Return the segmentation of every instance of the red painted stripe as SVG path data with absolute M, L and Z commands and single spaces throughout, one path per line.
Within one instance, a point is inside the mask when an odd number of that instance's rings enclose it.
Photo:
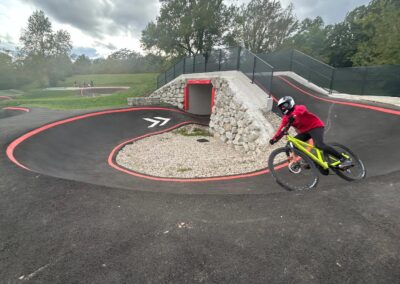
M 46 130 L 63 124 L 68 123 L 82 119 L 107 114 L 116 113 L 120 113 L 132 111 L 143 110 L 166 110 L 179 113 L 185 113 L 179 110 L 157 107 L 145 107 L 143 108 L 131 108 L 111 110 L 95 112 L 66 119 L 48 124 L 36 129 L 29 132 L 20 137 L 12 142 L 6 149 L 6 153 L 9 159 L 14 163 L 20 167 L 31 171 L 29 168 L 17 161 L 14 155 L 15 148 L 20 144 L 31 137 L 37 134 Z
M 212 113 L 212 109 L 214 105 L 215 95 L 216 91 L 214 87 L 212 88 L 211 101 L 211 111 Z
M 0 98 L 5 99 L 10 99 L 11 101 L 12 98 L 8 96 L 0 96 Z
M 332 103 L 351 106 L 360 108 L 369 109 L 375 111 L 391 114 L 398 115 L 400 115 L 400 111 L 373 106 L 356 103 L 339 101 L 330 99 L 322 98 L 304 90 L 290 82 L 290 81 L 281 76 L 276 76 L 294 89 L 299 91 L 304 94 L 320 100 Z
M 271 98 L 272 98 L 277 104 L 278 100 L 275 96 L 272 95 L 274 94 L 270 93 Z
M 188 80 L 187 82 L 188 86 L 190 84 L 211 84 L 211 80 Z
M 189 107 L 189 99 L 188 92 L 188 88 L 187 84 L 184 88 L 184 110 L 187 111 Z
M 2 109 L 7 110 L 17 110 L 21 111 L 30 112 L 30 109 L 21 107 L 5 107 Z

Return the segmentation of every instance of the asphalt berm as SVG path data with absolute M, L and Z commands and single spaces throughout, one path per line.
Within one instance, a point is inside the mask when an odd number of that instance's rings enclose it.
M 362 106 L 345 104 L 316 93 L 287 78 L 274 78 L 273 93 L 276 98 L 291 94 L 299 104 L 305 104 L 327 123 L 327 141 L 336 141 L 347 145 L 357 153 L 366 165 L 368 176 L 364 181 L 348 183 L 333 175 L 322 178 L 317 190 L 296 193 L 283 191 L 268 174 L 207 181 L 166 181 L 137 176 L 112 167 L 112 150 L 129 140 L 148 134 L 150 130 L 142 117 L 169 117 L 171 121 L 157 130 L 161 131 L 186 122 L 200 119 L 172 109 L 123 109 L 89 114 L 35 109 L 28 114 L 0 119 L 1 146 L 3 154 L 16 139 L 28 133 L 32 133 L 15 144 L 13 153 L 18 166 L 5 155 L 0 155 L 0 280 L 7 282 L 28 281 L 40 283 L 90 282 L 99 283 L 154 282 L 158 283 L 205 282 L 231 283 L 322 282 L 371 282 L 394 283 L 400 279 L 400 222 L 398 218 L 400 211 L 400 151 L 399 110 L 381 105 Z

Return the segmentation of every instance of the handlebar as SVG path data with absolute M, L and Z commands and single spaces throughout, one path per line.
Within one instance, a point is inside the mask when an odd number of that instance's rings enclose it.
M 281 139 L 284 135 L 288 135 L 288 132 L 293 123 L 295 119 L 295 117 L 293 116 L 289 118 L 289 122 L 288 123 L 281 131 L 279 135 L 274 138 L 270 140 L 270 144 L 272 145 L 274 144 Z

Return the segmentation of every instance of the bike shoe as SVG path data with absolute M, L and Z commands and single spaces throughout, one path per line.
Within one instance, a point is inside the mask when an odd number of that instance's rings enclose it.
M 322 175 L 328 176 L 330 173 L 329 169 L 325 169 L 318 165 L 317 168 Z

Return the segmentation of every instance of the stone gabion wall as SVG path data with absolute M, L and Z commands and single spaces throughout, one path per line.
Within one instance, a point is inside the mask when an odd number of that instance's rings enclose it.
M 186 80 L 182 79 L 178 79 L 162 87 L 154 92 L 150 95 L 150 98 L 156 98 L 160 99 L 161 102 L 167 103 L 175 106 L 179 108 L 179 109 L 183 109 L 184 107 L 183 102 L 184 104 L 184 89 L 186 82 Z
M 236 150 L 243 151 L 249 154 L 258 154 L 262 152 L 268 144 L 272 129 L 270 124 L 266 119 L 261 110 L 253 108 L 236 94 L 230 86 L 233 83 L 224 78 L 212 78 L 211 82 L 215 90 L 214 104 L 211 115 L 209 128 L 211 133 L 236 149 Z M 180 109 L 184 109 L 184 88 L 188 79 L 178 79 L 159 89 L 150 95 L 150 98 L 156 98 L 163 102 L 176 106 Z
M 268 133 L 263 128 L 262 120 L 263 118 L 261 111 L 254 111 L 249 108 L 246 103 L 237 98 L 231 89 L 227 80 L 223 79 L 214 79 L 213 84 L 216 90 L 213 109 L 210 119 L 210 131 L 215 137 L 219 137 L 222 141 L 233 146 L 237 150 L 243 151 L 247 153 L 258 154 L 266 148 L 269 137 Z

